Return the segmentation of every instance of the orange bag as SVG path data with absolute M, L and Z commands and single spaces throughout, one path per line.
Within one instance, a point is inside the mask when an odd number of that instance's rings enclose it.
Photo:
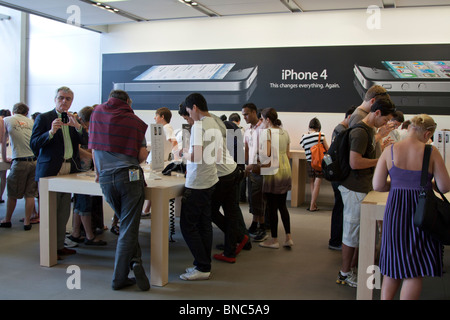
M 324 146 L 321 142 L 321 134 L 319 131 L 319 134 L 318 143 L 310 148 L 311 154 L 311 166 L 314 170 L 318 171 L 322 171 L 322 160 L 326 151 L 325 147 Z

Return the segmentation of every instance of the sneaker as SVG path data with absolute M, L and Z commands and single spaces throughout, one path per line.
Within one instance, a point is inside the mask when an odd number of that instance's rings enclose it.
M 283 246 L 289 248 L 293 246 L 294 244 L 293 240 L 291 239 L 290 239 L 286 241 Z
M 224 255 L 224 253 L 220 254 L 215 254 L 213 255 L 214 259 L 221 261 L 227 262 L 230 263 L 234 263 L 236 262 L 236 258 L 234 257 L 228 257 Z
M 187 273 L 190 273 L 194 271 L 195 269 L 196 271 L 196 267 L 194 265 L 193 267 L 189 267 L 185 269 L 186 274 Z
M 352 271 L 347 275 L 346 276 L 342 275 L 341 271 L 340 270 L 336 281 L 337 284 L 348 285 L 348 286 L 356 288 L 357 286 L 357 275 Z
M 202 272 L 198 270 L 196 268 L 190 272 L 185 273 L 179 276 L 183 280 L 195 281 L 196 280 L 208 280 L 210 276 L 210 272 Z
M 78 243 L 74 241 L 73 241 L 67 237 L 66 237 L 64 242 L 64 246 L 68 248 L 78 247 Z
M 238 255 L 245 246 L 249 240 L 249 237 L 246 235 L 245 234 L 241 242 L 237 245 L 235 254 Z
M 256 242 L 261 242 L 265 240 L 269 237 L 265 230 L 260 229 L 257 234 L 254 238 L 253 240 Z
M 277 242 L 273 242 L 273 243 L 269 241 L 270 242 L 263 242 L 259 243 L 260 248 L 261 247 L 274 249 L 278 249 L 279 247 L 279 243 Z
M 255 226 L 251 226 L 248 230 L 248 232 L 250 236 L 251 238 L 252 236 L 252 238 L 257 236 L 259 231 L 259 229 Z
M 342 251 L 342 246 L 340 245 L 328 245 L 328 248 L 331 250 Z

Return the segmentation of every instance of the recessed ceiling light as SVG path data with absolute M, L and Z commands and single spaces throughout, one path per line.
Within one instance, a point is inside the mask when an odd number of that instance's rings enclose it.
M 180 0 L 178 1 L 190 7 L 199 11 L 208 16 L 212 17 L 216 17 L 220 16 L 220 14 L 210 9 L 204 5 L 198 2 L 191 0 Z
M 93 5 L 97 7 L 122 16 L 127 18 L 138 22 L 143 21 L 147 21 L 147 19 L 140 17 L 125 11 L 115 8 L 110 5 L 104 4 L 101 2 L 97 0 L 96 1 L 90 0 L 79 0 L 79 1 Z

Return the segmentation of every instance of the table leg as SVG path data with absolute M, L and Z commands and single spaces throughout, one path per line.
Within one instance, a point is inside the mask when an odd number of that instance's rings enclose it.
M 48 192 L 48 180 L 42 178 L 39 183 L 39 193 L 40 231 L 40 266 L 50 267 L 57 264 L 57 237 L 56 214 L 56 192 Z
M 151 229 L 151 252 L 150 281 L 151 285 L 160 286 L 165 286 L 168 282 L 168 273 L 169 269 L 168 265 L 169 255 L 169 199 L 164 195 L 164 191 L 155 189 L 156 190 L 152 190 L 151 200 L 152 206 Z
M 376 221 L 375 217 L 377 209 L 377 206 L 370 204 L 362 204 L 361 207 L 360 234 L 360 243 L 358 260 L 357 297 L 358 300 L 372 300 L 372 291 L 367 284 L 367 281 L 372 274 L 367 272 L 369 266 L 373 265 L 375 261 L 376 228 Z
M 305 200 L 305 192 L 306 176 L 305 178 L 306 170 L 306 160 L 302 159 L 294 158 L 292 160 L 292 178 L 291 201 L 291 207 L 297 207 L 302 204 Z

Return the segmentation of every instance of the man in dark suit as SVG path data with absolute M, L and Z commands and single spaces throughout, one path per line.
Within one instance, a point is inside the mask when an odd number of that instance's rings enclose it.
M 36 119 L 34 124 L 30 141 L 30 146 L 37 158 L 36 173 L 35 178 L 37 182 L 42 177 L 55 176 L 59 174 L 66 174 L 78 172 L 80 167 L 79 144 L 87 144 L 88 140 L 88 136 L 86 131 L 72 114 L 68 113 L 73 101 L 74 95 L 72 90 L 67 87 L 61 87 L 57 89 L 55 99 L 55 109 L 39 115 Z M 71 194 L 63 193 L 59 193 L 57 197 L 57 244 L 58 256 L 76 253 L 75 250 L 65 248 L 64 245 L 66 227 L 70 214 L 70 206 Z M 68 116 L 64 122 L 65 114 Z

